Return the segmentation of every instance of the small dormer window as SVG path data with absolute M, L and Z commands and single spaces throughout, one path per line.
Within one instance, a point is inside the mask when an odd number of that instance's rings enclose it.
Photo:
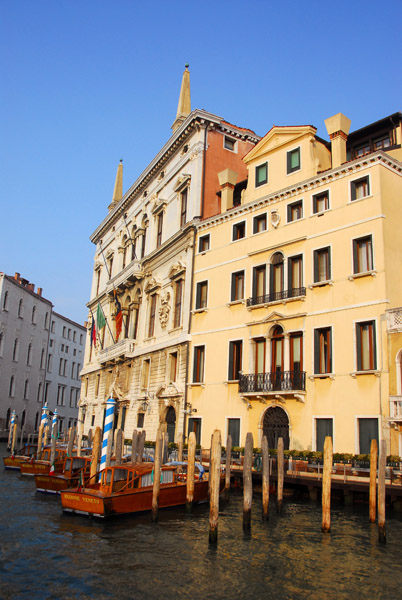
M 294 172 L 300 170 L 300 147 L 297 148 L 288 152 L 287 153 L 287 174 L 293 173 Z

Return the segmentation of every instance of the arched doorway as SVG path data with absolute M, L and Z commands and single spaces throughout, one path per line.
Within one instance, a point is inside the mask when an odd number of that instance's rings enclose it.
M 269 448 L 277 448 L 279 437 L 283 437 L 284 449 L 289 449 L 289 421 L 286 413 L 281 407 L 269 407 L 265 413 L 263 419 L 263 433 L 267 438 Z
M 169 407 L 166 414 L 167 431 L 168 435 L 168 442 L 174 442 L 175 440 L 176 417 L 176 415 L 175 411 L 173 407 Z

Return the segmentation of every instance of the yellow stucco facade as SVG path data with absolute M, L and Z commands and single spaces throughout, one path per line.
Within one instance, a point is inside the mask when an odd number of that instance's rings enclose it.
M 230 432 L 236 445 L 244 445 L 246 433 L 253 432 L 255 446 L 260 446 L 263 433 L 267 435 L 270 447 L 283 435 L 287 448 L 321 450 L 325 435 L 332 434 L 335 452 L 365 453 L 372 438 L 385 439 L 391 453 L 401 453 L 401 440 L 394 421 L 390 420 L 390 394 L 402 394 L 396 383 L 395 354 L 402 344 L 398 337 L 391 348 L 387 312 L 402 305 L 402 239 L 399 232 L 402 219 L 402 159 L 400 127 L 393 132 L 392 144 L 377 143 L 377 150 L 349 155 L 347 118 L 336 114 L 336 120 L 327 120 L 331 144 L 317 137 L 315 127 L 273 127 L 244 159 L 248 170 L 248 183 L 237 206 L 228 196 L 228 186 L 224 189 L 227 211 L 198 223 L 194 269 L 188 397 L 190 408 L 189 429 L 196 429 L 200 444 L 208 447 L 213 428 L 219 428 L 225 437 Z M 347 130 L 333 131 L 334 123 Z

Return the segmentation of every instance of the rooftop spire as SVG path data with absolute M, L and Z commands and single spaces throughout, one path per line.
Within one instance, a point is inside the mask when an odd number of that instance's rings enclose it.
M 185 70 L 183 73 L 181 88 L 177 111 L 176 118 L 171 128 L 173 132 L 182 124 L 191 111 L 190 83 L 189 63 L 185 65 Z
M 123 161 L 121 158 L 117 170 L 114 189 L 112 201 L 108 208 L 110 210 L 122 199 L 123 181 Z

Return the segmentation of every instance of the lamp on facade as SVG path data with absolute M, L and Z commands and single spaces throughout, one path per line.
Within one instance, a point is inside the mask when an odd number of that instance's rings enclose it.
M 193 409 L 191 403 L 187 402 L 185 404 L 184 413 L 190 415 L 193 413 L 197 413 L 197 409 Z
M 146 412 L 149 404 L 150 403 L 146 400 L 144 400 L 141 404 L 141 409 L 145 412 Z

